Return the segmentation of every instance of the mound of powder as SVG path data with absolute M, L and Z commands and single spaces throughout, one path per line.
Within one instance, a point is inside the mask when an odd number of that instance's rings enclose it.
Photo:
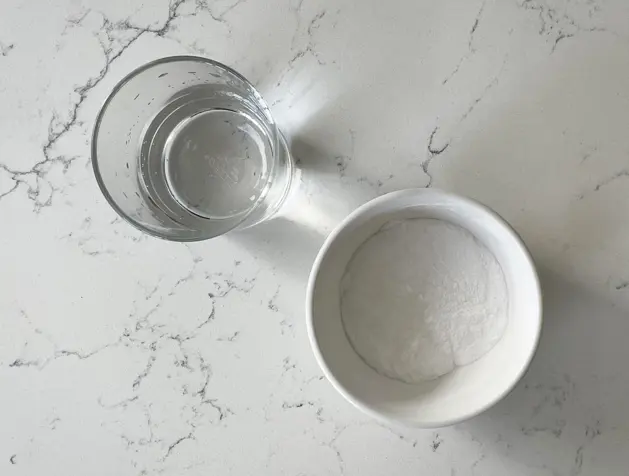
M 472 363 L 492 349 L 502 336 L 507 323 L 508 293 L 502 269 L 491 252 L 468 231 L 456 225 L 436 219 L 411 219 L 388 223 L 359 247 L 347 266 L 341 284 L 341 310 L 343 324 L 351 345 L 367 364 L 383 375 L 409 383 L 416 383 L 437 378 L 450 372 L 456 367 Z

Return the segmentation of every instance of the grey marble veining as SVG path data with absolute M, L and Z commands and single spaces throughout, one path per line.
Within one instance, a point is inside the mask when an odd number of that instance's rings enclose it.
M 0 212 L 3 226 L 0 235 L 0 475 L 101 475 L 378 475 L 382 474 L 626 476 L 629 470 L 629 345 L 629 134 L 629 4 L 622 1 L 357 1 L 289 0 L 61 1 L 44 3 L 8 0 L 0 16 Z M 310 352 L 305 330 L 303 303 L 308 269 L 326 233 L 356 206 L 373 197 L 399 188 L 435 186 L 477 198 L 497 210 L 522 234 L 540 267 L 545 293 L 545 328 L 537 357 L 520 385 L 499 405 L 466 423 L 435 431 L 389 428 L 367 418 L 344 402 L 322 376 Z M 222 61 L 251 79 L 266 97 L 302 168 L 301 185 L 280 217 L 252 230 L 203 243 L 173 244 L 144 236 L 120 220 L 100 196 L 89 165 L 90 132 L 99 106 L 119 79 L 145 61 L 172 54 L 200 54 Z

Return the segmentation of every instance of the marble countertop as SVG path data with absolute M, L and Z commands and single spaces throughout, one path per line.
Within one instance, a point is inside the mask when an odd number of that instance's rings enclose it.
M 4 0 L 0 17 L 0 214 L 0 474 L 5 475 L 327 475 L 628 475 L 629 465 L 629 133 L 629 3 L 622 1 L 500 1 L 255 0 L 53 1 Z M 486 413 L 462 424 L 434 431 L 386 427 L 362 415 L 337 395 L 318 369 L 306 337 L 303 306 L 308 270 L 326 233 L 355 206 L 377 195 L 405 187 L 440 187 L 479 199 L 498 211 L 521 233 L 538 263 L 545 291 L 545 326 L 538 353 L 526 377 L 506 399 Z M 268 100 L 304 171 L 300 187 L 281 217 L 251 230 L 201 243 L 179 245 L 144 236 L 118 218 L 98 191 L 89 162 L 90 133 L 99 105 L 120 78 L 145 61 L 172 54 L 199 54 L 224 62 L 252 79 Z

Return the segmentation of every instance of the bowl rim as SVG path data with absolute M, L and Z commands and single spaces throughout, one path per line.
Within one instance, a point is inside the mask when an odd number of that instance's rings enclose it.
M 413 188 L 391 192 L 375 198 L 358 207 L 340 222 L 326 238 L 313 263 L 308 280 L 306 295 L 306 322 L 308 338 L 316 360 L 324 374 L 336 390 L 349 402 L 358 409 L 376 420 L 389 424 L 399 424 L 412 427 L 429 429 L 450 426 L 472 418 L 484 412 L 508 395 L 515 387 L 527 371 L 535 355 L 541 335 L 543 318 L 543 307 L 541 285 L 534 261 L 522 238 L 508 222 L 492 209 L 476 200 L 456 194 L 432 188 Z M 416 195 L 433 195 L 437 197 L 455 199 L 465 206 L 473 208 L 484 213 L 495 220 L 503 226 L 523 254 L 528 264 L 536 289 L 538 312 L 536 318 L 536 329 L 535 338 L 522 368 L 515 376 L 511 384 L 485 404 L 474 410 L 458 417 L 444 420 L 424 422 L 393 418 L 383 414 L 371 405 L 367 404 L 358 396 L 352 393 L 340 382 L 329 368 L 318 344 L 314 329 L 314 291 L 316 282 L 321 269 L 321 265 L 331 246 L 345 229 L 368 211 L 386 202 L 402 197 Z

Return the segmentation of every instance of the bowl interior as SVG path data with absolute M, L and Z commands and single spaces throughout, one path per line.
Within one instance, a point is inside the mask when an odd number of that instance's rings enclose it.
M 445 426 L 473 416 L 496 402 L 512 388 L 525 371 L 535 351 L 541 327 L 541 299 L 538 279 L 530 256 L 519 238 L 505 222 L 494 213 L 476 202 L 439 191 L 422 189 L 397 192 L 377 198 L 355 211 L 328 237 L 315 263 L 310 280 L 308 310 L 310 338 L 316 355 L 325 373 L 339 391 L 351 402 L 373 416 L 422 427 Z M 508 323 L 503 338 L 490 352 L 474 363 L 457 369 L 439 379 L 418 385 L 410 385 L 382 376 L 365 364 L 352 348 L 343 330 L 340 312 L 340 282 L 347 264 L 358 246 L 390 220 L 421 217 L 445 220 L 467 229 L 493 253 L 503 269 L 509 294 Z

